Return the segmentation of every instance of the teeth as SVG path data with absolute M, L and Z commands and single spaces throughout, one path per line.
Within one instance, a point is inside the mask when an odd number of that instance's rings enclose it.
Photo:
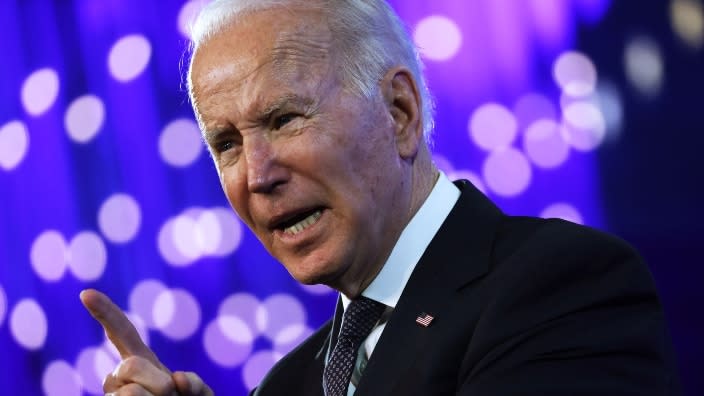
M 304 219 L 293 225 L 284 229 L 284 233 L 292 235 L 296 235 L 313 224 L 321 217 L 322 213 L 319 209 Z

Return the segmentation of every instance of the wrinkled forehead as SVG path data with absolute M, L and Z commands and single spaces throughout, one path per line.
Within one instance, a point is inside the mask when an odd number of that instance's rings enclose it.
M 243 79 L 256 72 L 269 68 L 272 75 L 286 75 L 303 71 L 311 72 L 322 67 L 328 67 L 331 61 L 332 35 L 322 12 L 315 9 L 304 9 L 275 8 L 248 13 L 239 16 L 201 44 L 194 52 L 189 77 L 192 90 L 194 94 L 222 84 L 224 78 L 236 76 Z

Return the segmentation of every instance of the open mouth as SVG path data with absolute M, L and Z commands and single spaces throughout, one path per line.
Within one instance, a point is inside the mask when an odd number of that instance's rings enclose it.
M 299 213 L 277 224 L 276 229 L 280 230 L 287 235 L 296 235 L 317 222 L 322 215 L 323 209 L 321 208 L 315 208 L 310 210 Z

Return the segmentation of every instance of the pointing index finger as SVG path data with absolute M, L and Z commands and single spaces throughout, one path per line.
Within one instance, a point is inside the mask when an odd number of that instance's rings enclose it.
M 82 290 L 80 294 L 81 301 L 90 314 L 94 318 L 101 324 L 110 340 L 115 346 L 119 352 L 122 359 L 125 359 L 131 356 L 139 356 L 148 360 L 158 367 L 169 372 L 159 361 L 155 354 L 142 341 L 136 329 L 121 309 L 116 305 L 104 294 L 94 289 Z

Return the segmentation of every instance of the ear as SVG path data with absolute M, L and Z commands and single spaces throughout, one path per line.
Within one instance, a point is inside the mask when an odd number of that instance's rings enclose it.
M 415 79 L 410 71 L 404 67 L 395 67 L 388 71 L 381 81 L 381 91 L 395 129 L 395 138 L 398 151 L 400 156 L 405 159 L 414 159 L 423 141 L 423 127 L 421 97 Z

